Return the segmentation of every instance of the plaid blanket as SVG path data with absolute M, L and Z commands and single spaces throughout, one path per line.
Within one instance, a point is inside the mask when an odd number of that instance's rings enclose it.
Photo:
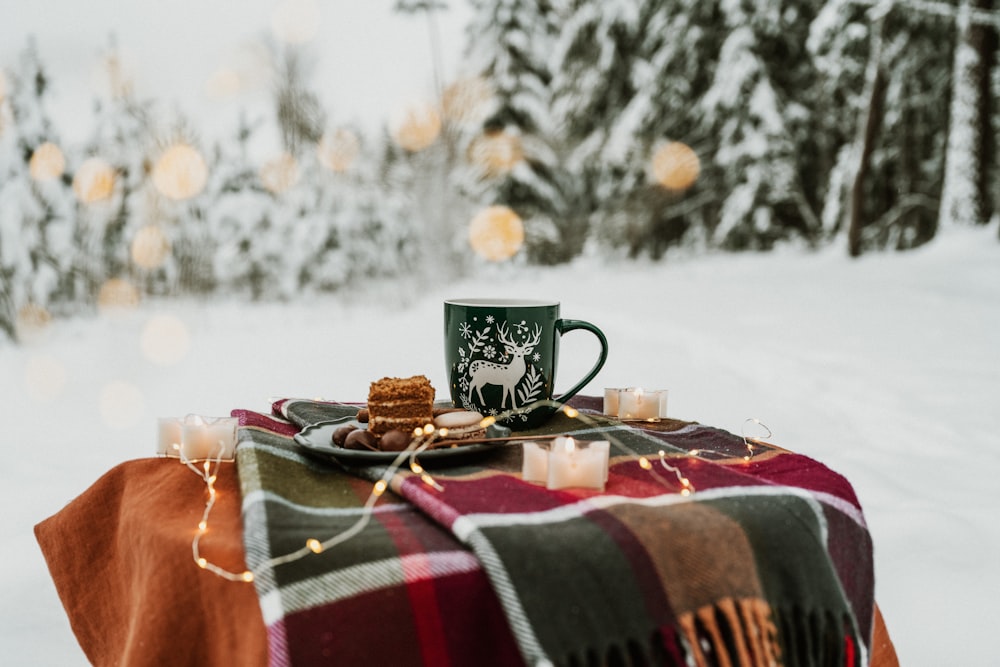
M 300 550 L 310 536 L 322 539 L 354 526 L 382 466 L 342 467 L 306 456 L 291 438 L 302 426 L 355 413 L 357 405 L 291 400 L 277 402 L 271 415 L 235 410 L 242 423 L 237 459 L 243 496 L 244 539 L 248 564 L 254 572 L 274 665 L 311 664 L 335 659 L 338 664 L 470 664 L 867 665 L 874 616 L 872 545 L 857 498 L 845 478 L 809 458 L 760 442 L 749 462 L 743 437 L 701 425 L 668 421 L 636 427 L 589 414 L 588 424 L 557 414 L 542 431 L 565 433 L 581 440 L 612 440 L 612 457 L 606 490 L 550 490 L 521 480 L 520 446 L 507 444 L 455 466 L 432 469 L 438 490 L 407 469 L 396 472 L 389 492 L 374 506 L 369 523 L 350 539 L 326 551 L 274 566 L 272 558 Z M 660 455 L 691 481 L 696 491 L 685 498 L 670 474 L 656 474 L 640 465 L 640 455 L 659 463 Z M 579 398 L 574 402 L 586 412 L 595 399 Z

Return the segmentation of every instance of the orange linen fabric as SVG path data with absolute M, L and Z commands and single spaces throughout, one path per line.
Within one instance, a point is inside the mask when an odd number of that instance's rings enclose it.
M 129 461 L 116 466 L 60 512 L 35 526 L 35 533 L 75 635 L 87 658 L 95 665 L 201 665 L 267 665 L 267 638 L 259 605 L 253 584 L 228 581 L 198 567 L 193 561 L 191 543 L 206 504 L 206 485 L 202 479 L 175 459 L 154 458 Z M 203 556 L 226 570 L 240 572 L 245 569 L 238 479 L 234 463 L 223 462 L 216 481 L 217 501 L 200 547 Z
M 871 667 L 899 667 L 899 661 L 893 644 L 891 640 L 880 610 L 876 602 L 873 629 L 873 633 L 870 664 Z

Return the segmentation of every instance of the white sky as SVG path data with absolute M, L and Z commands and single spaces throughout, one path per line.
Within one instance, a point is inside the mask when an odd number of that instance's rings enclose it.
M 236 67 L 251 61 L 252 43 L 272 36 L 271 17 L 280 0 L 175 0 L 168 2 L 109 0 L 28 0 L 5 3 L 0 12 L 0 68 L 11 69 L 32 34 L 54 84 L 49 110 L 63 142 L 82 141 L 91 125 L 92 102 L 101 92 L 99 60 L 114 35 L 140 98 L 155 99 L 164 112 L 181 111 L 198 131 L 210 136 L 233 129 L 241 107 L 255 115 L 272 114 L 265 89 L 221 99 L 208 93 L 207 82 L 222 67 Z M 316 68 L 309 86 L 322 97 L 333 123 L 357 122 L 374 130 L 405 102 L 428 96 L 433 92 L 433 70 L 428 25 L 425 15 L 401 15 L 390 11 L 394 0 L 292 0 L 318 5 L 318 34 L 306 47 L 316 55 Z M 464 0 L 451 0 L 449 11 L 436 13 L 446 80 L 456 76 L 464 39 L 463 29 L 469 11 Z

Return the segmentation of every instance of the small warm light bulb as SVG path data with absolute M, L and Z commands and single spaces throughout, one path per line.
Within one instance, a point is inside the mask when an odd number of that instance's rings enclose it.
M 313 552 L 317 554 L 322 553 L 324 549 L 322 543 L 318 540 L 314 538 L 309 538 L 306 543 L 307 547 Z
M 426 424 L 423 428 L 422 433 L 425 435 L 430 435 L 434 433 L 435 429 L 434 425 L 432 424 Z
M 415 104 L 402 110 L 391 124 L 392 128 L 391 133 L 394 140 L 399 146 L 410 152 L 418 152 L 430 146 L 437 140 L 442 128 L 442 123 L 440 115 L 435 107 L 429 104 Z
M 484 428 L 488 428 L 496 423 L 496 418 L 492 416 L 488 416 L 481 420 L 480 427 Z
M 691 456 L 697 456 L 700 454 L 700 450 L 696 449 L 692 449 L 687 452 Z
M 420 474 L 424 472 L 422 466 L 415 461 L 410 463 L 410 467 L 411 471 L 415 474 Z
M 691 494 L 691 491 L 687 488 L 685 488 L 681 490 L 680 495 L 687 497 Z
M 199 522 L 198 527 L 199 531 L 203 533 L 206 532 L 207 528 L 207 521 L 203 520 Z
M 563 411 L 566 416 L 572 419 L 578 418 L 579 413 L 576 409 L 571 407 L 567 405 L 563 407 Z
M 60 148 L 51 142 L 45 142 L 37 147 L 32 154 L 29 163 L 29 171 L 33 179 L 37 181 L 49 181 L 59 178 L 65 170 L 66 163 L 65 158 Z
M 157 224 L 148 224 L 137 230 L 130 246 L 130 253 L 134 263 L 144 269 L 153 270 L 162 266 L 171 253 L 171 244 L 163 230 Z
M 416 427 L 413 432 L 413 436 L 416 438 L 421 437 L 424 433 L 423 429 L 419 427 Z
M 426 473 L 420 476 L 423 483 L 434 488 L 440 491 L 444 488 L 438 484 L 431 476 Z
M 249 583 L 254 581 L 254 576 L 251 571 L 247 570 L 242 573 L 242 577 L 243 581 Z
M 700 161 L 696 153 L 686 144 L 679 142 L 668 142 L 657 149 L 652 158 L 652 171 L 654 179 L 666 189 L 677 192 L 686 190 L 696 182 L 700 174 Z
M 78 200 L 84 203 L 92 203 L 109 198 L 113 191 L 115 180 L 115 171 L 109 163 L 100 157 L 91 157 L 84 161 L 77 170 L 74 176 L 72 184 L 73 190 Z
M 294 156 L 286 152 L 266 162 L 259 170 L 259 178 L 266 189 L 275 194 L 285 193 L 299 181 L 299 169 L 297 161 Z
M 492 131 L 475 138 L 469 145 L 467 151 L 467 159 L 481 170 L 484 176 L 491 178 L 502 176 L 512 171 L 525 158 L 520 137 L 504 131 Z
M 472 77 L 457 81 L 444 89 L 442 96 L 442 114 L 448 120 L 470 126 L 480 125 L 488 116 L 493 105 L 494 93 L 490 84 L 484 77 Z
M 649 460 L 645 457 L 639 457 L 639 466 L 645 470 L 652 470 L 652 465 Z
M 681 482 L 682 486 L 686 487 L 690 487 L 690 481 L 689 479 L 685 477 L 686 478 L 681 478 L 680 482 Z
M 361 149 L 360 141 L 355 133 L 345 128 L 339 128 L 325 132 L 317 145 L 317 153 L 320 163 L 329 170 L 336 172 L 344 172 L 348 170 L 360 153 Z
M 468 233 L 469 243 L 475 253 L 487 260 L 497 262 L 509 259 L 519 252 L 524 242 L 525 235 L 523 222 L 516 212 L 506 206 L 497 205 L 488 207 L 476 214 L 470 223 Z
M 205 558 L 201 557 L 199 557 L 196 562 L 199 567 L 203 569 L 207 568 L 208 564 L 208 562 Z
M 383 480 L 378 480 L 375 484 L 373 488 L 373 494 L 377 496 L 382 495 L 385 491 L 387 487 L 387 483 Z
M 200 152 L 191 146 L 183 143 L 177 143 L 166 149 L 153 166 L 152 177 L 154 185 L 161 194 L 173 200 L 183 200 L 193 197 L 201 192 L 207 183 L 208 175 L 207 165 Z
M 97 298 L 97 308 L 100 313 L 110 313 L 128 310 L 136 308 L 140 300 L 139 290 L 127 280 L 119 278 L 111 278 L 104 282 L 99 290 Z

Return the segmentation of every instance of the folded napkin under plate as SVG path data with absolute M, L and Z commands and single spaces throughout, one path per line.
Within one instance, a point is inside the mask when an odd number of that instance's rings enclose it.
M 551 490 L 521 480 L 520 447 L 513 443 L 454 466 L 434 469 L 437 490 L 406 469 L 397 471 L 364 530 L 326 552 L 273 566 L 270 559 L 298 550 L 311 536 L 321 540 L 348 528 L 359 519 L 373 482 L 385 475 L 385 465 L 342 466 L 326 464 L 304 454 L 292 436 L 310 424 L 355 414 L 358 405 L 286 399 L 275 403 L 272 416 L 236 410 L 242 424 L 237 458 L 243 495 L 244 540 L 268 629 L 272 665 L 303 663 L 333 653 L 345 664 L 563 664 L 724 664 L 725 658 L 736 664 L 866 665 L 874 613 L 871 541 L 854 491 L 843 477 L 809 458 L 760 442 L 748 463 L 744 439 L 716 428 L 670 421 L 636 427 L 590 414 L 587 423 L 558 414 L 541 430 L 587 440 L 611 440 L 613 453 L 605 492 L 579 489 Z M 673 475 L 644 469 L 638 458 L 645 455 L 658 464 L 660 452 L 693 483 L 696 493 L 683 497 Z

